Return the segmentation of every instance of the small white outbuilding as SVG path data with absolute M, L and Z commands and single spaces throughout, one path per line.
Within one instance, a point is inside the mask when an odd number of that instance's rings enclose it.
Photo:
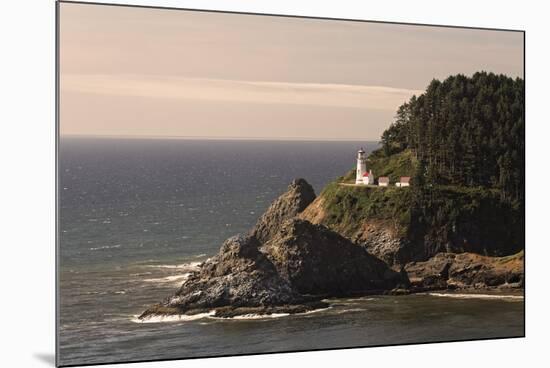
M 369 172 L 365 172 L 363 175 L 362 183 L 365 185 L 373 185 L 374 183 L 374 177 L 371 169 Z
M 385 187 L 389 186 L 389 177 L 379 177 L 378 180 L 378 185 L 381 186 Z
M 400 179 L 398 183 L 397 181 L 395 185 L 398 187 L 406 187 L 410 186 L 410 177 L 400 177 Z

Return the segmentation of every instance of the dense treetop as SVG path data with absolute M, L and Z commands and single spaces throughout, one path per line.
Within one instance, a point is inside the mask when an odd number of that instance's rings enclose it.
M 524 101 L 524 80 L 519 78 L 513 79 L 504 75 L 496 75 L 492 73 L 479 72 L 470 77 L 460 75 L 450 76 L 442 82 L 434 79 L 421 96 L 413 96 L 410 100 L 399 107 L 393 124 L 383 133 L 381 141 L 382 147 L 374 156 L 390 156 L 407 150 L 412 152 L 417 164 L 415 180 L 419 186 L 426 183 L 483 187 L 499 189 L 503 199 L 510 200 L 522 205 L 524 197 L 525 140 Z

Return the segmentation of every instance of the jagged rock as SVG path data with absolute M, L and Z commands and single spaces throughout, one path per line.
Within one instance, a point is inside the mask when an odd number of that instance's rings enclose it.
M 367 233 L 363 233 L 358 236 L 356 241 L 363 246 L 372 254 L 381 259 L 390 265 L 401 265 L 404 259 L 408 259 L 408 256 L 404 256 L 404 252 L 406 252 L 408 248 L 405 239 L 395 236 L 389 228 L 383 227 L 373 228 L 372 226 Z
M 300 178 L 294 180 L 289 186 L 286 192 L 273 202 L 264 214 L 260 218 L 251 233 L 262 243 L 271 238 L 285 220 L 292 218 L 301 212 L 311 203 L 315 200 L 316 196 L 313 187 L 305 180 Z
M 380 293 L 408 285 L 406 274 L 393 271 L 382 261 L 371 255 L 362 247 L 321 225 L 314 225 L 307 221 L 293 218 L 316 198 L 312 188 L 304 179 L 297 179 L 289 186 L 288 191 L 275 200 L 249 235 L 232 237 L 225 241 L 217 255 L 206 261 L 183 284 L 176 294 L 149 308 L 141 315 L 141 319 L 159 315 L 195 314 L 213 311 L 218 317 L 231 317 L 244 314 L 298 313 L 329 306 L 320 300 L 324 297 L 359 294 Z
M 392 289 L 399 285 L 407 282 L 400 274 L 390 269 L 384 262 L 369 254 L 366 250 L 322 225 L 314 225 L 307 221 L 298 219 L 291 219 L 284 222 L 281 227 L 264 245 L 262 249 L 273 263 L 282 277 L 286 280 L 299 292 L 303 294 L 325 294 L 333 296 L 351 295 Z
M 483 287 L 522 287 L 523 273 L 523 251 L 515 255 L 504 257 L 491 257 L 470 253 L 440 253 L 424 262 L 412 262 L 404 266 L 415 289 L 444 289 L 450 287 L 460 288 Z

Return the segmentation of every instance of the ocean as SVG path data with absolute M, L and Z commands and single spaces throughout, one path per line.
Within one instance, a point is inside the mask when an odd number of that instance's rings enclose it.
M 283 192 L 294 178 L 303 177 L 320 193 L 324 185 L 354 168 L 356 150 L 362 145 L 368 153 L 378 145 L 374 142 L 259 141 L 215 140 L 80 138 L 62 138 L 60 142 L 59 167 L 59 294 L 58 348 L 60 365 L 70 365 L 182 358 L 394 344 L 524 336 L 524 303 L 522 295 L 504 294 L 457 295 L 442 293 L 329 300 L 330 308 L 305 314 L 267 318 L 216 319 L 206 315 L 169 321 L 138 322 L 136 318 L 144 309 L 172 294 L 199 263 L 214 255 L 226 238 L 249 230 L 274 199 Z

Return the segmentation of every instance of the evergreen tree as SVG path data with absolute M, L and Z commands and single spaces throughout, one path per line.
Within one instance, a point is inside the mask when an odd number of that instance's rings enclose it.
M 468 78 L 461 74 L 449 77 L 443 81 L 432 80 L 424 93 L 419 96 L 413 96 L 409 101 L 398 108 L 394 122 L 382 135 L 382 152 L 388 156 L 411 148 L 415 157 L 421 164 L 422 175 L 416 174 L 414 180 L 421 183 L 461 185 L 486 187 L 500 189 L 503 199 L 523 205 L 525 161 L 524 146 L 524 81 L 519 78 L 513 79 L 506 76 L 483 72 L 479 72 Z

